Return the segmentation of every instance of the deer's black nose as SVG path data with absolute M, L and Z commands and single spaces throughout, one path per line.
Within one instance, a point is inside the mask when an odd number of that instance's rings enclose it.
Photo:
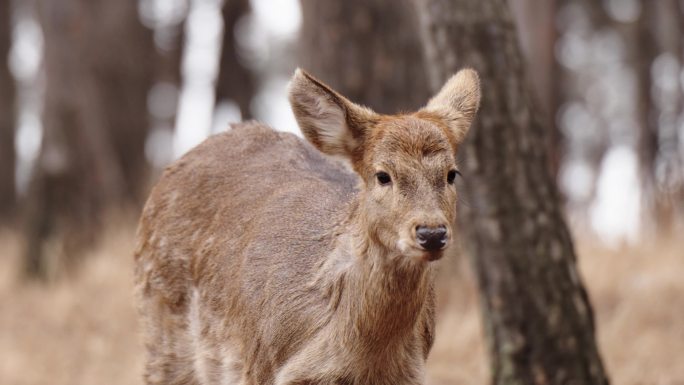
M 447 242 L 447 230 L 445 226 L 430 227 L 428 226 L 417 226 L 416 231 L 416 236 L 418 244 L 427 251 L 436 251 L 445 247 Z

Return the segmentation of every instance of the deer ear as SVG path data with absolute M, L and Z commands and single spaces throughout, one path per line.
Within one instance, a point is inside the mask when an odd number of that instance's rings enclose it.
M 375 120 L 376 114 L 370 110 L 355 104 L 343 97 L 326 85 L 301 69 L 297 69 L 291 81 L 289 88 L 289 100 L 296 119 L 302 132 L 309 142 L 326 154 L 343 156 L 353 158 L 358 155 L 361 149 L 367 127 Z
M 464 140 L 479 107 L 481 95 L 480 92 L 480 83 L 478 73 L 471 69 L 463 69 L 454 75 L 447 81 L 439 92 L 431 99 L 423 110 L 436 115 L 443 119 L 455 136 L 458 143 L 460 143 Z

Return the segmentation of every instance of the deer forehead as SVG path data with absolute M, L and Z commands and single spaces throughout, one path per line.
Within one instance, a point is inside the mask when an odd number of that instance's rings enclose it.
M 370 139 L 369 163 L 375 167 L 384 165 L 389 167 L 410 168 L 440 168 L 449 166 L 453 163 L 455 150 L 452 145 L 446 130 L 437 123 L 411 116 L 401 116 L 384 120 L 378 123 Z

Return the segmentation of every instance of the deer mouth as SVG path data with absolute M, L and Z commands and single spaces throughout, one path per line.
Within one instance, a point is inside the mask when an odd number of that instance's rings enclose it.
M 444 253 L 442 248 L 442 250 L 432 251 L 425 251 L 422 257 L 425 261 L 430 262 L 436 261 L 441 259 L 442 258 Z

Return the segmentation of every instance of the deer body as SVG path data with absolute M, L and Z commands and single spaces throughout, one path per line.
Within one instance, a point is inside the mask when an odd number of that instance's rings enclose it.
M 460 140 L 453 133 L 446 112 L 434 107 L 413 115 L 385 118 L 353 104 L 311 77 L 298 71 L 293 80 L 291 95 L 292 106 L 307 139 L 318 149 L 290 134 L 278 133 L 258 123 L 243 123 L 204 142 L 167 169 L 147 202 L 140 223 L 136 256 L 136 280 L 146 331 L 148 355 L 145 378 L 149 384 L 292 384 L 422 384 L 425 360 L 432 344 L 434 325 L 434 295 L 432 287 L 432 260 L 438 259 L 449 241 L 455 196 L 443 180 L 453 162 L 454 145 Z M 401 167 L 438 168 L 440 174 L 426 179 L 402 180 Z M 358 125 L 381 128 L 384 139 L 350 136 L 348 130 Z M 374 159 L 393 171 L 373 171 L 368 156 L 370 143 L 382 154 Z M 356 174 L 318 151 L 347 156 Z M 400 152 L 418 153 L 418 163 L 392 155 L 383 145 Z M 353 147 L 362 141 L 364 150 Z M 397 210 L 405 204 L 411 210 Z M 343 113 L 335 115 L 338 105 Z

